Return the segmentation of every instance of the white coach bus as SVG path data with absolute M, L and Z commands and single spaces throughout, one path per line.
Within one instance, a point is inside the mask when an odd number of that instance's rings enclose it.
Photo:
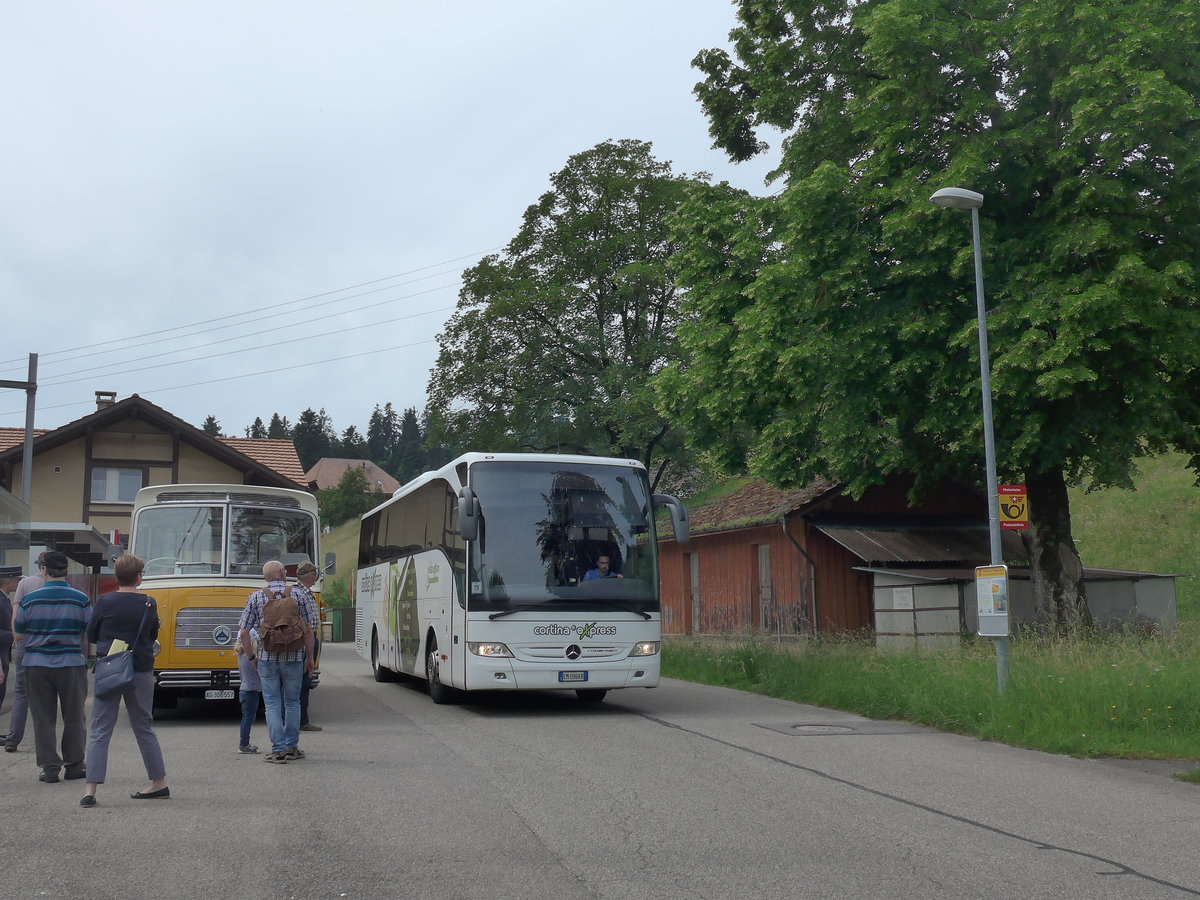
M 599 702 L 611 688 L 654 687 L 659 683 L 661 627 L 654 506 L 667 506 L 678 541 L 688 540 L 686 510 L 673 496 L 651 493 L 643 464 L 625 459 L 559 455 L 469 453 L 400 487 L 390 500 L 362 516 L 356 594 L 356 646 L 380 682 L 407 675 L 425 679 L 436 703 L 451 702 L 460 691 L 572 689 L 585 702 Z

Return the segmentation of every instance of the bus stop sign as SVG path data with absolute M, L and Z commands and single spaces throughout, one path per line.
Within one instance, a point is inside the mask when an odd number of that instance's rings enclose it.
M 976 567 L 975 571 L 978 615 L 978 634 L 982 637 L 1009 637 L 1008 569 L 1006 565 Z

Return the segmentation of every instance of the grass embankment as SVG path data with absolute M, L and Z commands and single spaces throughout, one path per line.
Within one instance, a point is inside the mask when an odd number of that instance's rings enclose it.
M 784 651 L 750 640 L 703 644 L 675 640 L 664 647 L 663 675 L 751 691 L 878 718 L 899 719 L 988 740 L 1071 755 L 1200 760 L 1200 594 L 1192 577 L 1177 580 L 1179 628 L 1167 637 L 1109 633 L 1071 640 L 1028 638 L 1010 640 L 1008 684 L 1003 696 L 997 690 L 995 652 L 992 642 L 966 639 L 960 648 L 942 653 L 888 653 L 876 651 L 870 638 L 822 639 Z M 1136 490 L 1071 494 L 1076 540 L 1086 565 L 1190 575 L 1195 563 L 1196 534 L 1200 534 L 1200 494 L 1178 455 L 1146 462 Z
M 698 644 L 675 640 L 664 647 L 663 672 L 671 677 L 751 691 L 785 699 L 854 712 L 871 718 L 898 719 L 1011 745 L 1082 756 L 1200 759 L 1200 710 L 1195 687 L 1200 676 L 1200 628 L 1190 623 L 1168 638 L 1110 634 L 1075 640 L 1024 639 L 1010 643 L 1008 683 L 1004 695 L 998 693 L 994 647 L 989 641 L 968 641 L 958 650 L 932 654 L 878 652 L 870 639 L 824 639 L 780 651 L 771 643 L 737 642 Z
M 349 587 L 354 581 L 358 560 L 359 528 L 359 519 L 355 518 L 332 529 L 329 533 L 322 536 L 321 543 L 322 558 L 330 551 L 336 553 L 336 571 L 334 575 L 325 579 L 324 590 L 324 598 L 327 605 L 337 606 L 350 605 Z

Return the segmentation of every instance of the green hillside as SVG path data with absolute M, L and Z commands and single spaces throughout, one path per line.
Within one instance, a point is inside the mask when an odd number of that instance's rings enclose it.
M 327 581 L 327 591 L 335 580 L 341 580 L 348 587 L 354 583 L 357 564 L 360 519 L 354 518 L 333 529 L 322 537 L 321 546 L 322 559 L 329 552 L 336 553 L 336 575 Z
M 1077 489 L 1070 493 L 1073 534 L 1084 565 L 1139 570 L 1193 576 L 1197 574 L 1196 549 L 1200 533 L 1200 489 L 1194 486 L 1195 476 L 1185 468 L 1186 458 L 1178 453 L 1142 461 L 1135 491 L 1112 489 L 1089 494 Z M 1181 620 L 1200 620 L 1200 586 L 1192 576 L 1177 580 L 1178 611 Z

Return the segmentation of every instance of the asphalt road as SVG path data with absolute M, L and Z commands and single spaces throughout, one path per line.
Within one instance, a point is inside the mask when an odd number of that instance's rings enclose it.
M 600 706 L 582 706 L 569 694 L 483 697 L 461 706 L 435 706 L 418 686 L 376 683 L 349 643 L 326 645 L 322 685 L 312 696 L 312 717 L 326 730 L 303 736 L 304 761 L 276 767 L 237 752 L 237 715 L 230 706 L 185 706 L 157 722 L 173 797 L 166 801 L 133 801 L 127 796 L 146 782 L 130 731 L 120 722 L 97 809 L 80 809 L 81 783 L 39 784 L 29 735 L 18 754 L 0 754 L 0 808 L 7 836 L 1 893 L 14 898 L 769 898 L 1177 898 L 1200 895 L 1200 788 L 1170 780 L 1170 767 L 1073 760 L 726 690 L 670 681 L 653 691 L 615 692 Z M 265 724 L 258 722 L 253 739 L 266 744 Z

